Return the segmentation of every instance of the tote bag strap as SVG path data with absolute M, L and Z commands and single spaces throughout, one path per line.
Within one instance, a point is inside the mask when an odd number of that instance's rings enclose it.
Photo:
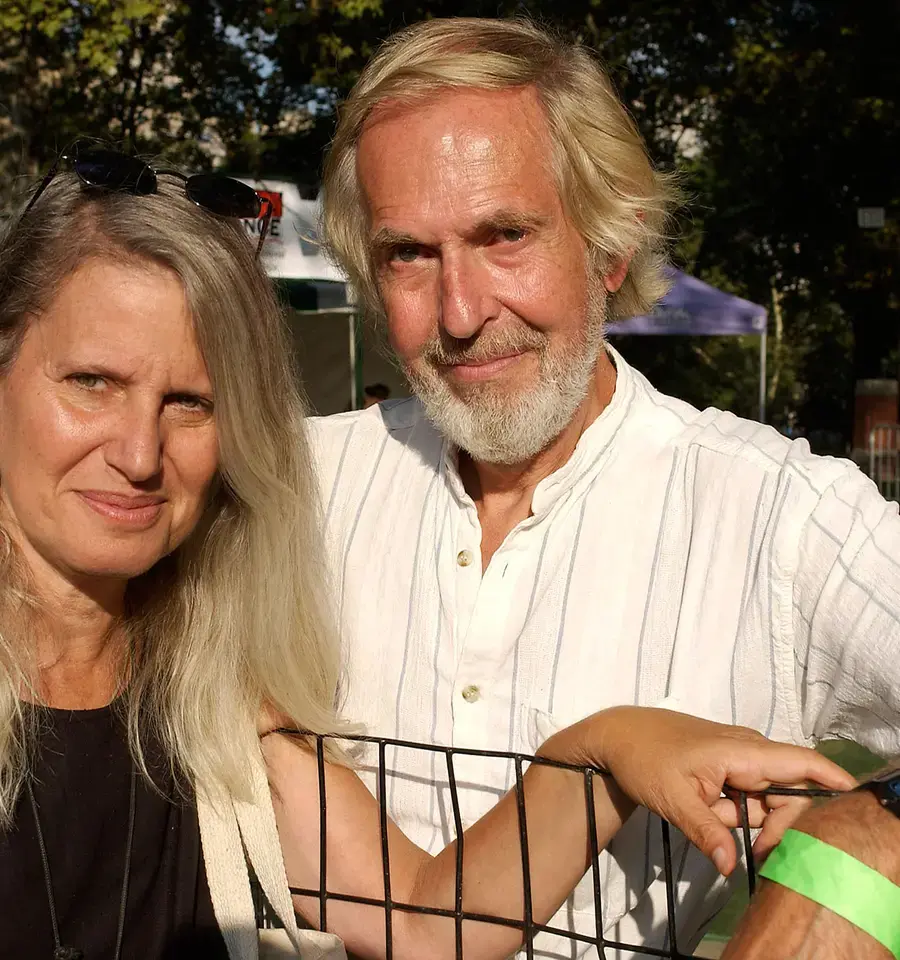
M 284 864 L 268 782 L 261 756 L 259 761 L 253 764 L 251 775 L 253 803 L 234 801 L 234 807 L 244 848 L 257 880 L 269 903 L 281 922 L 292 945 L 303 960 L 347 960 L 341 941 L 333 935 L 312 931 L 302 931 L 298 929 Z
M 230 960 L 258 960 L 258 940 L 254 905 L 241 835 L 232 802 L 224 797 L 215 803 L 198 790 L 197 807 L 205 869 L 216 920 L 226 945 Z

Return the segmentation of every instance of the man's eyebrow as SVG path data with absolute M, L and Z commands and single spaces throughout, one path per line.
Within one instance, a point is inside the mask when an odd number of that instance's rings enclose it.
M 507 230 L 521 230 L 526 231 L 539 229 L 549 223 L 549 218 L 545 216 L 508 209 L 500 209 L 491 213 L 476 223 L 466 232 L 469 238 L 476 239 Z M 376 255 L 403 246 L 420 246 L 423 242 L 409 234 L 398 231 L 390 227 L 384 226 L 377 229 L 370 239 L 370 248 Z
M 476 224 L 470 234 L 477 236 L 509 230 L 536 230 L 547 225 L 550 218 L 537 214 L 508 209 L 500 209 L 491 213 Z
M 372 236 L 370 240 L 370 247 L 375 253 L 386 251 L 399 246 L 418 246 L 421 242 L 407 234 L 399 232 L 389 227 L 380 227 Z

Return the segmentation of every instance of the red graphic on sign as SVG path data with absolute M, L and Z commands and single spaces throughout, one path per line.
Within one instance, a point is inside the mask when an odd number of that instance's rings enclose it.
M 282 217 L 282 194 L 278 192 L 259 190 L 256 192 L 262 198 L 268 199 L 272 206 L 272 218 L 278 218 Z M 263 204 L 261 215 L 265 215 L 265 204 Z

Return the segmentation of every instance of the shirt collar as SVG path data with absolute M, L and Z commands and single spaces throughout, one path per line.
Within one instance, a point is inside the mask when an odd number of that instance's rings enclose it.
M 616 369 L 616 382 L 613 397 L 601 414 L 588 426 L 579 439 L 571 456 L 560 468 L 543 479 L 535 489 L 532 502 L 532 513 L 536 517 L 543 515 L 563 496 L 567 494 L 586 476 L 593 475 L 604 461 L 604 457 L 618 433 L 630 408 L 635 389 L 634 372 L 617 351 L 607 344 L 606 350 Z
M 631 406 L 635 391 L 635 378 L 633 369 L 616 350 L 607 343 L 605 348 L 616 369 L 616 383 L 612 399 L 605 409 L 587 428 L 579 439 L 571 456 L 561 467 L 543 479 L 535 489 L 532 502 L 532 512 L 536 519 L 546 513 L 560 498 L 568 493 L 585 475 L 593 473 L 603 461 L 603 457 L 618 433 Z M 453 494 L 460 503 L 472 505 L 472 500 L 464 489 L 458 468 L 458 449 L 445 439 L 441 467 Z

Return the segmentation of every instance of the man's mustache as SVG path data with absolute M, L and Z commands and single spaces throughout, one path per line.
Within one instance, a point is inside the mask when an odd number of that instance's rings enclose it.
M 443 333 L 429 342 L 422 351 L 421 358 L 432 365 L 446 366 L 464 363 L 486 363 L 512 354 L 543 349 L 547 341 L 547 336 L 530 327 L 523 326 L 517 328 L 481 334 L 465 340 L 457 339 Z

